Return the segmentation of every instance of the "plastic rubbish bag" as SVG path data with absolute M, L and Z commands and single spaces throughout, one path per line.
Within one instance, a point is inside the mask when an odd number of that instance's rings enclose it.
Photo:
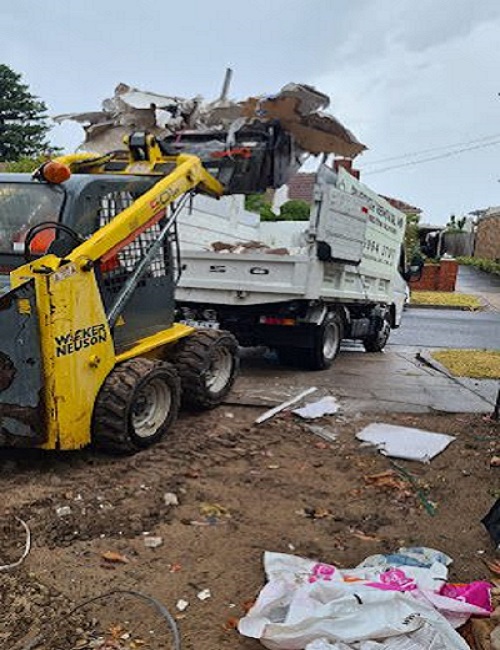
M 240 634 L 258 639 L 271 650 L 366 650 L 392 649 L 397 650 L 466 650 L 469 646 L 437 608 L 449 611 L 451 618 L 469 616 L 471 612 L 483 611 L 473 605 L 439 595 L 447 577 L 447 569 L 443 563 L 435 561 L 428 567 L 406 565 L 394 566 L 362 566 L 347 570 L 340 570 L 334 566 L 286 554 L 265 553 L 264 561 L 268 582 L 262 590 L 253 608 L 239 623 Z M 431 553 L 426 553 L 428 561 L 434 559 Z

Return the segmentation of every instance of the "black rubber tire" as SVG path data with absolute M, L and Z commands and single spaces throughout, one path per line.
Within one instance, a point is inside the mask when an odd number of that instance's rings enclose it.
M 391 331 L 391 326 L 389 321 L 386 317 L 384 320 L 382 328 L 374 335 L 366 338 L 362 340 L 365 350 L 368 352 L 382 352 L 386 345 L 388 341 Z
M 190 410 L 207 410 L 212 409 L 220 405 L 232 388 L 239 368 L 238 343 L 235 337 L 230 333 L 223 330 L 198 330 L 192 334 L 180 340 L 175 349 L 168 359 L 176 368 L 180 378 L 182 391 L 181 402 L 183 407 Z M 216 391 L 208 384 L 211 380 L 210 373 L 216 360 L 221 349 L 231 357 L 231 365 L 227 379 L 222 386 L 216 386 Z
M 180 405 L 180 381 L 176 370 L 171 364 L 161 361 L 138 357 L 124 362 L 115 367 L 107 377 L 98 395 L 94 409 L 92 438 L 95 446 L 100 449 L 119 454 L 131 454 L 154 444 L 160 440 L 176 420 Z M 144 438 L 136 434 L 133 421 L 134 407 L 140 394 L 152 381 L 165 383 L 170 393 L 170 404 L 163 420 L 152 434 Z
M 339 352 L 341 343 L 343 336 L 343 325 L 342 320 L 338 314 L 334 313 L 329 313 L 325 318 L 322 324 L 315 327 L 312 337 L 312 347 L 307 348 L 289 347 L 281 347 L 276 349 L 279 361 L 284 365 L 311 370 L 324 370 L 330 367 L 333 363 Z M 327 334 L 334 335 L 333 344 L 334 342 L 333 350 L 329 353 L 325 355 L 325 337 Z
M 299 363 L 302 367 L 312 370 L 323 370 L 327 369 L 332 365 L 338 354 L 343 336 L 343 325 L 342 320 L 338 314 L 334 313 L 329 313 L 325 318 L 322 324 L 316 327 L 313 337 L 313 347 L 300 351 Z M 325 343 L 327 334 L 333 334 L 334 336 L 334 348 L 332 352 L 325 354 Z

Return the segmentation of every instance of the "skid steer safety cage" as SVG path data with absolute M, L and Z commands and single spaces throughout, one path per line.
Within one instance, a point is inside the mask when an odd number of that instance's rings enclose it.
M 142 233 L 109 260 L 101 265 L 101 271 L 105 295 L 110 299 L 122 289 L 127 279 L 137 266 L 138 262 L 144 258 L 151 246 L 158 238 L 165 222 L 164 217 Z M 130 192 L 122 191 L 108 194 L 101 199 L 98 217 L 99 229 L 107 224 L 122 211 L 133 204 L 135 198 Z M 170 271 L 171 259 L 170 251 L 172 235 L 165 243 L 158 255 L 151 261 L 148 271 L 140 281 L 138 286 L 144 286 L 149 278 L 167 277 Z

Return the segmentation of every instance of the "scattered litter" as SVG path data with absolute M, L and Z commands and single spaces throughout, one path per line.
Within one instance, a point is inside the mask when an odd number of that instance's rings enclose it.
M 403 467 L 391 459 L 389 461 L 393 468 L 407 480 L 413 488 L 418 498 L 426 511 L 431 516 L 435 516 L 437 509 L 437 505 L 428 499 L 425 491 L 421 487 L 417 478 Z
M 310 507 L 306 507 L 301 510 L 297 511 L 297 515 L 298 514 L 307 518 L 314 519 L 314 520 L 328 518 L 332 516 L 332 514 L 330 510 L 322 508 Z
M 107 562 L 112 563 L 117 563 L 128 564 L 130 561 L 128 557 L 117 552 L 111 551 L 106 551 L 101 554 L 101 558 Z
M 28 526 L 25 521 L 18 517 L 15 517 L 16 521 L 18 521 L 24 529 L 26 536 L 25 545 L 24 550 L 21 556 L 16 562 L 3 565 L 0 565 L 0 572 L 12 570 L 12 569 L 16 568 L 22 564 L 29 554 L 31 549 L 31 532 Z
M 164 502 L 166 506 L 177 506 L 179 505 L 179 501 L 178 497 L 175 493 L 169 492 L 168 492 L 164 494 Z
M 210 589 L 206 588 L 207 589 L 204 589 L 198 593 L 197 592 L 197 597 L 200 601 L 204 601 L 209 599 L 210 597 L 211 599 L 211 593 Z
M 264 413 L 255 420 L 255 424 L 260 424 L 276 415 L 277 414 L 300 401 L 305 397 L 316 391 L 318 389 L 315 387 L 311 387 L 292 398 L 269 410 Z
M 490 460 L 490 466 L 493 467 L 500 467 L 500 456 L 493 456 Z
M 337 439 L 337 434 L 327 429 L 328 428 L 317 425 L 305 425 L 305 428 L 312 433 L 317 436 L 328 442 L 335 442 Z
M 280 467 L 280 465 L 275 463 L 276 464 L 271 464 L 267 466 L 268 469 L 272 469 L 272 470 L 281 468 Z
M 153 549 L 158 547 L 162 545 L 163 543 L 163 538 L 159 536 L 147 536 L 145 537 L 144 538 L 144 544 L 147 548 L 151 548 Z
M 229 617 L 226 621 L 223 627 L 224 630 L 229 632 L 230 631 L 236 630 L 238 627 L 239 619 L 235 617 Z
M 210 503 L 201 503 L 199 509 L 200 514 L 208 518 L 230 518 L 231 515 L 228 509 L 221 505 L 217 503 L 212 504 Z
M 376 474 L 365 476 L 364 479 L 366 483 L 381 488 L 386 488 L 407 491 L 407 482 L 400 477 L 398 475 L 394 470 L 389 470 Z
M 147 605 L 149 610 L 146 620 L 154 615 L 155 628 L 148 631 L 152 637 L 158 634 L 158 638 L 164 639 L 166 630 L 170 632 L 172 639 L 172 644 L 166 644 L 174 650 L 181 650 L 181 640 L 178 626 L 172 613 L 158 600 L 153 597 L 138 591 L 123 589 L 116 589 L 82 601 L 67 613 L 62 619 L 54 617 L 54 623 L 47 632 L 39 636 L 36 644 L 30 643 L 22 648 L 25 650 L 32 650 L 36 647 L 51 648 L 63 646 L 69 648 L 68 642 L 61 643 L 56 642 L 56 637 L 60 639 L 59 631 L 64 634 L 66 639 L 67 631 L 62 627 L 70 621 L 75 613 L 84 610 L 94 603 L 101 603 L 101 610 L 108 609 L 106 619 L 120 612 L 122 617 L 129 606 L 129 614 L 134 615 L 134 608 L 124 602 L 125 596 Z M 152 647 L 146 639 L 136 637 L 121 624 L 110 625 L 106 630 L 95 629 L 99 622 L 96 618 L 92 618 L 92 628 L 86 635 L 82 628 L 74 630 L 82 635 L 75 645 L 71 642 L 71 649 L 76 650 L 136 650 Z M 125 620 L 123 625 L 129 625 L 132 621 Z M 159 624 L 158 617 L 162 619 L 163 625 Z
M 500 561 L 495 561 L 489 562 L 491 561 L 485 561 L 486 566 L 487 565 L 491 572 L 495 574 L 500 576 Z
M 488 513 L 481 521 L 486 528 L 490 536 L 497 546 L 498 549 L 500 549 L 500 499 L 499 497 Z
M 332 415 L 338 412 L 339 408 L 339 405 L 335 397 L 331 396 L 327 396 L 315 402 L 309 403 L 301 408 L 293 410 L 293 413 L 304 419 L 314 419 L 322 417 L 326 415 Z
M 178 563 L 173 563 L 169 565 L 169 572 L 172 573 L 176 573 L 181 571 L 182 569 L 182 565 Z
M 56 512 L 57 516 L 62 517 L 70 515 L 72 511 L 70 506 L 61 506 L 56 508 Z
M 407 548 L 392 556 L 372 556 L 356 568 L 341 570 L 335 566 L 291 555 L 276 553 L 264 553 L 264 565 L 268 581 L 251 610 L 239 622 L 238 629 L 242 635 L 260 640 L 262 644 L 274 650 L 287 650 L 291 648 L 304 648 L 308 650 L 345 650 L 376 647 L 380 650 L 427 650 L 431 647 L 442 650 L 467 650 L 469 646 L 456 630 L 472 616 L 488 617 L 491 612 L 491 585 L 483 582 L 467 584 L 448 584 L 447 556 L 433 549 L 419 548 Z M 336 639 L 330 643 L 325 639 Z
M 353 531 L 352 536 L 363 541 L 372 542 L 380 542 L 381 538 L 375 535 L 370 535 L 365 533 L 361 531 Z
M 183 599 L 179 599 L 176 604 L 176 609 L 181 612 L 183 612 L 188 608 L 189 604 L 189 602 L 188 601 Z
M 413 428 L 404 427 L 382 423 L 371 423 L 355 436 L 358 440 L 375 445 L 383 455 L 408 460 L 423 462 L 428 462 L 440 453 L 452 442 L 457 438 L 439 433 L 434 433 Z

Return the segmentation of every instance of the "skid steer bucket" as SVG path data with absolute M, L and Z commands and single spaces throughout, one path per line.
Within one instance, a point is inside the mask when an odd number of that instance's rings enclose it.
M 44 442 L 45 430 L 42 388 L 43 384 L 39 327 L 36 306 L 34 282 L 30 281 L 4 294 L 0 298 L 0 443 L 15 446 L 31 445 Z
M 282 129 L 278 123 L 247 125 L 232 134 L 226 131 L 188 131 L 159 140 L 158 143 L 164 155 L 190 154 L 199 157 L 204 166 L 224 187 L 226 194 L 247 194 L 264 192 L 269 188 L 277 188 L 286 183 L 291 175 L 297 171 L 302 161 L 300 156 L 303 152 L 294 148 L 291 136 Z

